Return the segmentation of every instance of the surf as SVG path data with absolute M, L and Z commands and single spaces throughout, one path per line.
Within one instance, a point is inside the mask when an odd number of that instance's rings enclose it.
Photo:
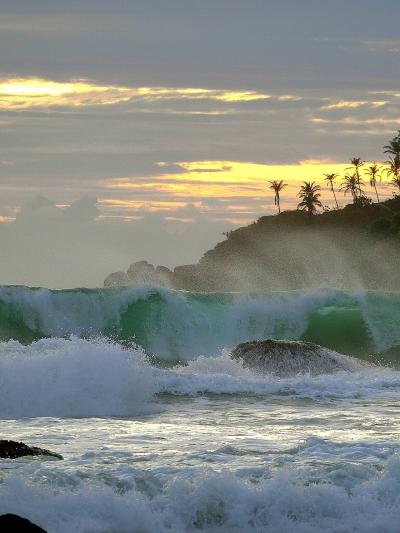
M 111 289 L 79 289 L 57 290 L 19 286 L 2 286 L 0 290 L 0 341 L 14 339 L 26 344 L 43 338 L 76 336 L 82 338 L 104 337 L 125 344 L 133 342 L 158 358 L 175 361 L 187 361 L 199 355 L 213 355 L 226 346 L 232 348 L 241 342 L 265 338 L 310 341 L 343 353 L 363 357 L 392 350 L 400 345 L 400 293 L 352 291 L 325 289 L 302 291 L 245 293 L 193 293 L 148 286 Z

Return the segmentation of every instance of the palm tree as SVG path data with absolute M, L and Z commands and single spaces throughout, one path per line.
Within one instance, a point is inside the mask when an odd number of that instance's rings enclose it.
M 353 198 L 353 203 L 356 203 L 359 194 L 360 198 L 364 194 L 361 188 L 361 184 L 355 173 L 351 174 L 346 174 L 344 180 L 341 185 L 340 190 L 346 194 L 350 192 Z
M 386 170 L 386 172 L 388 176 L 392 176 L 394 178 L 398 177 L 400 174 L 400 158 L 396 157 L 390 157 L 388 161 L 386 163 L 388 166 Z
M 346 170 L 354 170 L 354 174 L 356 178 L 357 182 L 357 183 L 360 187 L 360 168 L 363 166 L 364 162 L 360 157 L 355 157 L 350 160 L 352 167 L 347 168 Z
M 397 196 L 399 196 L 400 194 L 400 176 L 394 176 L 391 181 L 389 182 L 399 189 L 399 192 Z
M 394 137 L 389 143 L 389 144 L 384 146 L 384 153 L 389 155 L 391 158 L 400 160 L 400 131 L 399 129 L 397 136 Z
M 274 202 L 275 204 L 278 208 L 278 214 L 281 212 L 280 207 L 280 193 L 288 184 L 283 181 L 284 180 L 277 181 L 279 180 L 271 180 L 273 181 L 269 181 L 270 185 L 269 188 L 273 190 L 275 193 L 275 197 Z
M 313 182 L 304 182 L 299 191 L 298 196 L 301 200 L 296 209 L 307 210 L 309 216 L 312 216 L 317 211 L 317 207 L 322 207 L 322 203 L 319 199 L 321 195 L 319 192 L 321 189 L 321 187 Z
M 369 166 L 366 171 L 367 174 L 370 178 L 369 182 L 371 187 L 374 187 L 377 199 L 377 202 L 380 203 L 380 201 L 376 185 L 378 177 L 381 182 L 381 179 L 380 170 L 378 164 L 375 162 Z
M 333 184 L 334 180 L 339 176 L 339 174 L 333 173 L 326 173 L 328 174 L 324 174 L 325 178 L 325 179 L 329 184 L 335 200 L 336 204 L 336 208 L 339 209 L 339 208 L 335 192 Z

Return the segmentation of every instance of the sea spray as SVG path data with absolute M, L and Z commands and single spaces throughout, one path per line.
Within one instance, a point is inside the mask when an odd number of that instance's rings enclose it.
M 32 484 L 17 476 L 10 476 L 0 487 L 0 513 L 11 512 L 22 514 L 54 533 L 99 531 L 158 533 L 221 532 L 310 533 L 330 532 L 357 533 L 398 532 L 400 500 L 400 460 L 395 456 L 385 462 L 381 472 L 365 468 L 357 473 L 351 468 L 342 474 L 342 485 L 336 485 L 332 481 L 329 469 L 317 471 L 299 468 L 287 469 L 271 477 L 267 472 L 258 480 L 245 480 L 226 471 L 196 473 L 184 478 L 173 477 L 155 493 L 136 486 L 121 493 L 113 487 L 103 485 L 85 486 L 83 479 L 77 482 L 75 487 L 53 487 L 40 483 Z
M 134 342 L 159 358 L 174 360 L 189 360 L 201 354 L 212 356 L 223 347 L 232 348 L 241 342 L 257 339 L 296 339 L 309 340 L 344 353 L 365 356 L 369 353 L 383 351 L 400 344 L 400 293 L 350 292 L 323 289 L 306 291 L 243 293 L 191 293 L 144 286 L 115 289 L 96 289 L 53 290 L 22 287 L 0 287 L 0 338 L 4 340 L 13 339 L 26 343 L 45 337 L 64 336 L 94 337 L 103 336 L 125 343 Z
M 86 341 L 78 338 L 64 339 L 42 339 L 26 347 L 15 340 L 0 344 L 0 418 L 12 418 L 42 416 L 77 417 L 94 416 L 132 415 L 144 411 L 156 390 L 156 384 L 152 378 L 152 369 L 146 361 L 142 350 L 138 349 L 127 351 L 118 345 L 100 340 Z
M 183 365 L 167 368 L 152 366 L 140 347 L 126 349 L 115 343 L 102 339 L 85 340 L 74 337 L 68 339 L 59 338 L 43 339 L 24 346 L 16 341 L 0 343 L 0 419 L 10 419 L 24 417 L 84 417 L 131 416 L 161 408 L 157 398 L 160 393 L 179 396 L 195 396 L 207 394 L 268 396 L 273 395 L 290 395 L 307 398 L 326 400 L 337 398 L 364 398 L 397 394 L 400 389 L 400 374 L 388 368 L 361 366 L 353 371 L 342 371 L 331 374 L 313 376 L 308 373 L 284 379 L 271 375 L 260 374 L 255 370 L 243 367 L 240 361 L 233 360 L 227 350 L 213 356 L 200 356 Z

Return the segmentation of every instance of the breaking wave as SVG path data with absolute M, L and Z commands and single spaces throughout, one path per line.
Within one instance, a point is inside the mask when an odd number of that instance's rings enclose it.
M 168 368 L 153 367 L 140 348 L 127 349 L 105 340 L 65 339 L 54 338 L 40 340 L 24 346 L 17 341 L 0 343 L 0 419 L 31 417 L 87 417 L 130 416 L 160 407 L 156 400 L 159 394 L 181 395 L 193 397 L 206 394 L 255 395 L 259 396 L 278 395 L 293 395 L 317 400 L 371 397 L 397 394 L 400 390 L 400 373 L 388 368 L 361 366 L 353 372 L 342 371 L 337 373 L 315 376 L 304 374 L 289 378 L 281 379 L 271 375 L 261 375 L 241 366 L 240 362 L 232 360 L 226 350 L 214 357 L 200 356 L 187 364 Z
M 161 484 L 158 490 L 151 484 L 151 490 L 146 491 L 142 484 L 121 492 L 105 486 L 85 487 L 82 481 L 76 481 L 76 487 L 57 487 L 34 485 L 18 476 L 10 476 L 0 486 L 0 513 L 13 512 L 25 516 L 46 529 L 55 533 L 102 531 L 113 533 L 137 532 L 152 533 L 203 531 L 211 533 L 249 531 L 271 533 L 313 533 L 328 532 L 359 533 L 394 532 L 399 530 L 400 508 L 400 460 L 393 455 L 384 465 L 383 471 L 363 468 L 362 476 L 355 467 L 345 469 L 337 468 L 335 484 L 335 472 L 319 472 L 318 476 L 298 468 L 289 469 L 272 477 L 267 473 L 258 480 L 243 479 L 227 472 L 195 474 L 188 478 L 172 477 L 165 485 Z
M 309 340 L 344 353 L 359 355 L 381 352 L 400 345 L 400 293 L 366 292 L 347 292 L 335 290 L 247 293 L 190 293 L 150 287 L 111 289 L 95 289 L 53 290 L 23 287 L 0 287 L 0 340 L 14 339 L 27 343 L 46 337 L 58 337 L 74 335 L 81 337 L 103 336 L 123 342 L 133 341 L 157 357 L 174 360 L 189 360 L 201 354 L 213 356 L 222 348 L 230 347 L 247 340 L 268 338 Z

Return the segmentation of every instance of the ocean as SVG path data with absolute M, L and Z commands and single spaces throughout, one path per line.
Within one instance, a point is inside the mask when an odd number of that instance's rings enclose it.
M 252 532 L 291 533 L 400 533 L 400 373 L 396 358 L 400 344 L 400 293 L 330 290 L 248 293 L 190 293 L 151 287 L 57 290 L 22 287 L 0 287 L 0 438 L 19 440 L 63 454 L 63 461 L 42 457 L 0 461 L 0 513 L 15 513 L 28 518 L 51 533 L 89 532 L 110 533 Z M 261 374 L 230 358 L 229 351 L 242 341 L 265 338 L 312 341 L 339 352 L 355 356 L 365 362 L 354 371 L 314 376 L 307 373 L 288 378 Z

